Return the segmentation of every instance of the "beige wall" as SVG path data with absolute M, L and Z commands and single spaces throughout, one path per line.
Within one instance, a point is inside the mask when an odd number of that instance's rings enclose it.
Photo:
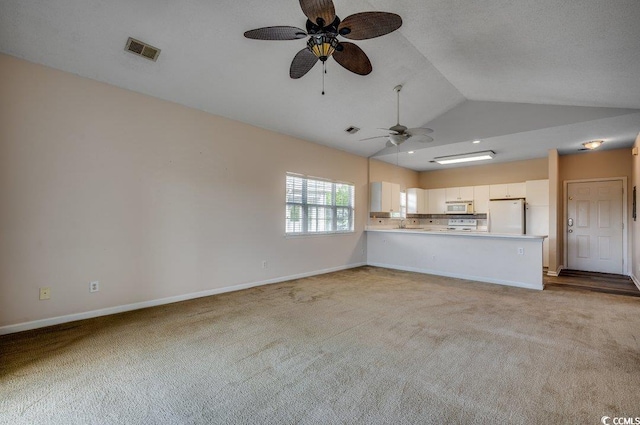
M 456 168 L 433 171 L 424 171 L 419 174 L 419 187 L 426 189 L 494 184 L 518 182 L 522 182 L 529 180 L 548 179 L 548 158 L 539 158 L 536 159 L 504 163 L 470 166 L 462 168 Z
M 625 176 L 630 177 L 632 167 L 631 152 L 629 148 L 603 151 L 587 151 L 577 154 L 560 156 L 560 179 L 563 181 L 568 180 L 591 179 Z
M 400 184 L 401 191 L 411 188 L 419 187 L 419 173 L 416 171 L 397 166 L 389 163 L 373 159 L 369 159 L 369 178 L 370 182 L 390 182 Z
M 630 214 L 631 239 L 632 246 L 631 265 L 630 273 L 636 284 L 640 287 L 640 283 L 638 279 L 640 276 L 640 215 L 635 222 Z M 640 199 L 640 155 L 632 155 L 632 177 L 629 186 L 629 191 L 632 192 L 634 187 L 636 187 L 637 195 L 636 199 Z M 640 151 L 640 133 L 639 133 L 634 144 L 636 152 Z M 637 213 L 640 213 L 640 205 L 638 205 L 636 209 Z
M 20 60 L 0 54 L 0 305 L 0 329 L 4 326 L 243 284 L 344 267 L 365 261 L 363 228 L 368 214 L 367 159 L 275 133 Z M 357 216 L 355 233 L 346 235 L 284 238 L 285 172 L 290 171 L 355 183 L 356 187 Z M 51 286 L 51 300 L 38 301 L 38 287 Z M 89 294 L 88 282 L 99 279 L 101 292 Z M 268 269 L 262 269 L 262 260 L 268 260 Z
M 560 156 L 559 161 L 560 196 L 559 211 L 558 248 L 564 265 L 564 235 L 564 221 L 567 215 L 564 210 L 565 190 L 565 182 L 573 180 L 596 180 L 600 178 L 627 177 L 627 217 L 631 217 L 632 199 L 632 174 L 633 162 L 630 148 L 603 151 L 587 151 L 577 154 Z

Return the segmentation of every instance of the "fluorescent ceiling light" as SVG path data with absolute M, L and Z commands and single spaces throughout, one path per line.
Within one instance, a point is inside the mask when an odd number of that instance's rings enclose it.
M 434 158 L 434 161 L 442 165 L 459 163 L 486 160 L 492 159 L 495 155 L 495 152 L 491 151 L 483 151 L 479 152 L 470 153 L 455 155 L 439 157 Z
M 416 152 L 412 151 L 409 151 L 406 153 L 410 154 L 414 154 Z
M 472 141 L 473 144 L 477 144 L 481 143 L 481 140 L 476 140 Z

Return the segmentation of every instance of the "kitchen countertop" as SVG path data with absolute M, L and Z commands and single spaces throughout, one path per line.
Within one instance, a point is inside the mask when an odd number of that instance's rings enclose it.
M 364 231 L 373 232 L 387 232 L 398 233 L 421 234 L 437 235 L 456 236 L 478 237 L 493 238 L 504 238 L 527 239 L 543 239 L 548 237 L 545 235 L 532 235 L 510 234 L 492 233 L 484 231 L 466 231 L 458 230 L 436 229 L 414 228 L 392 228 L 371 226 L 367 226 Z

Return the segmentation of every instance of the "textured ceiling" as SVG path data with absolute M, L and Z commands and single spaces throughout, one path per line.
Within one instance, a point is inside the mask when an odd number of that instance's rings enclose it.
M 290 62 L 306 41 L 254 41 L 242 37 L 245 30 L 281 24 L 304 27 L 305 18 L 296 0 L 249 1 L 155 0 L 3 0 L 0 4 L 0 52 L 286 134 L 367 156 L 383 148 L 386 140 L 358 141 L 363 138 L 385 134 L 377 128 L 388 128 L 396 122 L 396 95 L 392 87 L 402 83 L 400 122 L 409 127 L 428 126 L 434 129 L 434 142 L 412 146 L 423 148 L 412 155 L 391 153 L 379 158 L 418 170 L 436 169 L 432 157 L 492 148 L 498 161 L 543 157 L 551 147 L 563 153 L 577 152 L 584 140 L 605 138 L 604 148 L 629 147 L 640 130 L 640 3 L 636 0 L 539 0 L 532 2 L 497 0 L 407 0 L 400 2 L 388 0 L 355 1 L 333 0 L 339 18 L 356 12 L 372 10 L 396 12 L 404 19 L 400 30 L 383 37 L 355 42 L 369 55 L 374 72 L 364 77 L 349 73 L 331 59 L 327 62 L 326 95 L 322 97 L 322 73 L 319 65 L 298 81 L 288 77 Z M 128 36 L 147 42 L 163 50 L 155 63 L 123 51 Z M 350 124 L 363 129 L 353 136 L 343 132 Z M 477 137 L 484 141 L 479 146 L 468 143 Z

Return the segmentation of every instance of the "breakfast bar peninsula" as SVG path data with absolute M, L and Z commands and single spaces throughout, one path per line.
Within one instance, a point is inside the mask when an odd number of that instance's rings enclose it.
M 547 236 L 506 234 L 420 229 L 379 228 L 371 226 L 366 228 L 367 234 L 367 261 L 369 265 L 402 270 L 533 289 L 543 290 L 543 240 Z

